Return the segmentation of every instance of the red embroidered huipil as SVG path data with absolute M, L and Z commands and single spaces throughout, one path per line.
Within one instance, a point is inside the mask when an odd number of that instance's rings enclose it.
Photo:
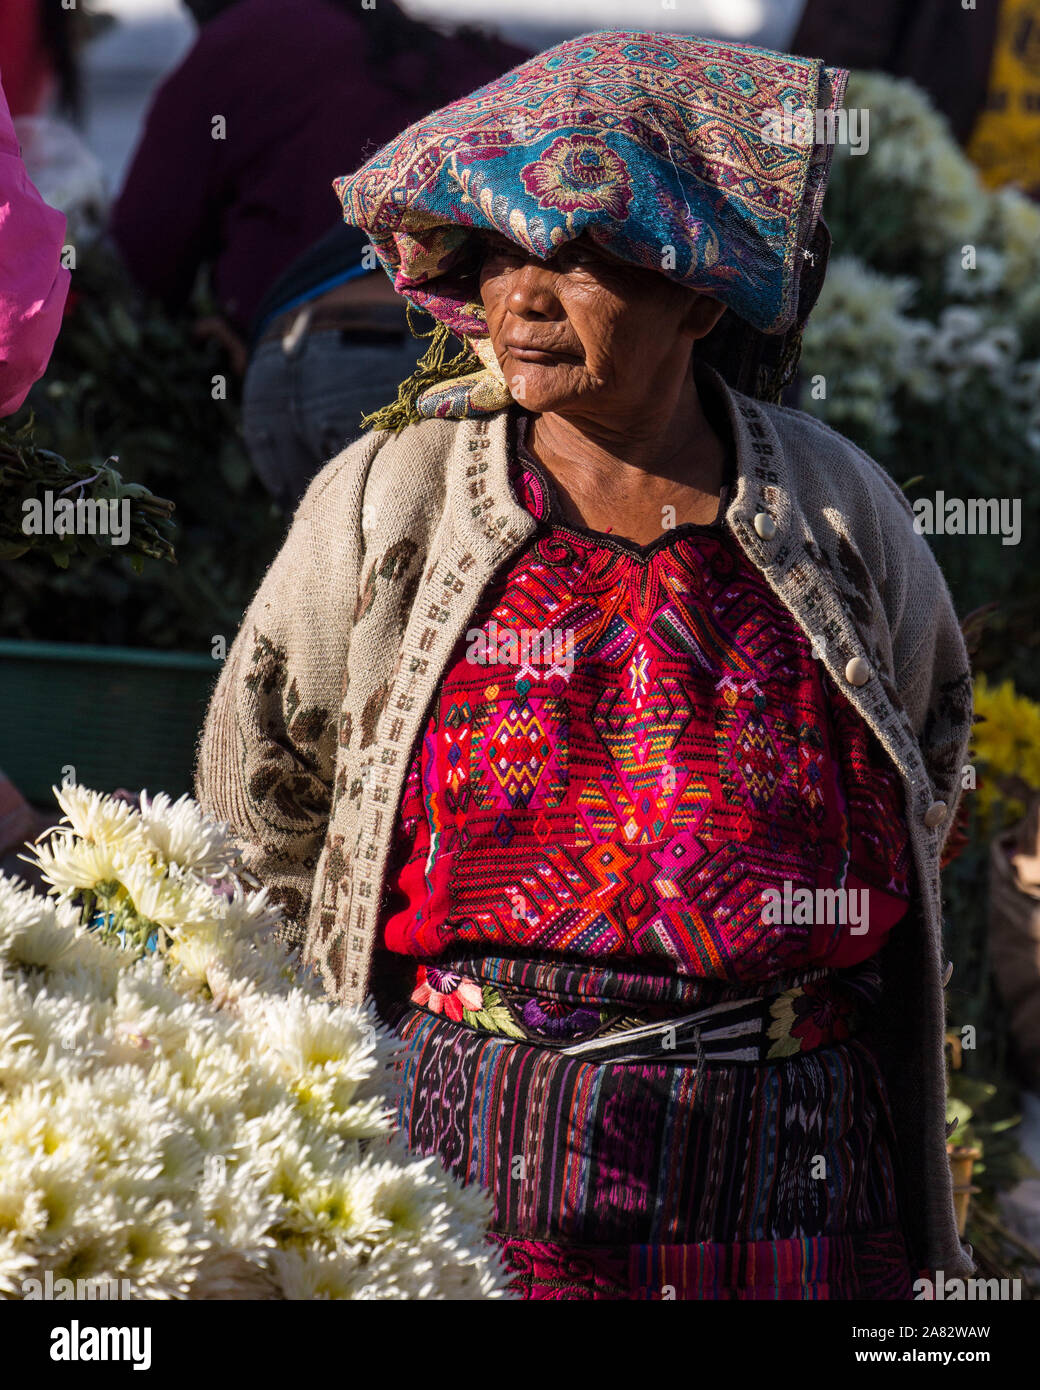
M 805 966 L 849 966 L 876 954 L 908 905 L 909 852 L 898 778 L 874 737 L 813 655 L 810 643 L 723 524 L 675 526 L 648 548 L 562 523 L 550 478 L 523 446 L 526 418 L 521 416 L 513 485 L 519 499 L 543 523 L 534 539 L 490 588 L 449 666 L 405 786 L 394 898 L 385 921 L 386 948 L 428 960 L 458 946 L 671 968 L 680 975 L 750 983 Z M 815 892 L 846 889 L 842 905 Z

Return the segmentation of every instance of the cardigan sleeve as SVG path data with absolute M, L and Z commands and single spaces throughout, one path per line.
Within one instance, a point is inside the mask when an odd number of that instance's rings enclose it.
M 913 512 L 906 495 L 890 474 L 864 451 L 819 420 L 802 412 L 788 411 L 784 414 L 809 424 L 817 438 L 817 455 L 829 442 L 842 466 L 827 479 L 830 486 L 840 486 L 844 511 L 870 520 L 856 538 L 869 560 L 870 575 L 877 582 L 891 644 L 893 696 L 902 706 L 921 751 L 933 800 L 945 801 L 948 810 L 940 829 L 940 853 L 953 826 L 962 787 L 962 770 L 967 759 L 973 713 L 973 697 L 968 655 L 950 592 L 938 562 L 925 539 L 915 531 Z
M 952 828 L 962 788 L 962 772 L 967 759 L 973 716 L 973 695 L 968 654 L 949 589 L 928 543 L 907 525 L 898 587 L 902 591 L 897 620 L 892 631 L 896 684 L 921 751 L 934 799 L 944 801 L 948 809 L 941 827 L 941 850 Z
M 240 848 L 243 863 L 282 908 L 287 921 L 282 937 L 290 947 L 302 944 L 316 867 L 330 814 L 339 721 L 362 546 L 361 495 L 368 466 L 383 435 L 365 435 L 318 474 L 301 503 L 285 541 L 249 607 L 217 682 L 199 742 L 196 770 L 196 798 L 211 816 L 228 824 Z

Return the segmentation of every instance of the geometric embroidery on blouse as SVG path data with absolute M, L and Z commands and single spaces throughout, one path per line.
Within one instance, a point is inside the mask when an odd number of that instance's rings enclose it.
M 385 920 L 387 946 L 428 959 L 467 943 L 591 958 L 657 957 L 682 974 L 737 980 L 761 979 L 800 965 L 852 965 L 877 951 L 909 896 L 909 853 L 898 776 L 858 714 L 812 655 L 809 642 L 724 526 L 680 527 L 646 551 L 546 520 L 550 486 L 536 468 L 513 468 L 516 494 L 543 524 L 489 589 L 469 625 L 487 641 L 484 663 L 462 645 L 451 660 L 407 777 L 396 867 L 397 900 Z M 870 930 L 860 937 L 839 921 L 806 924 L 764 921 L 763 892 L 789 883 L 794 888 L 870 888 Z

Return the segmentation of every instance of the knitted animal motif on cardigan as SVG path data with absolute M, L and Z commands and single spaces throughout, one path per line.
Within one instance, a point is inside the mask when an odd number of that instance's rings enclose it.
M 299 509 L 285 544 L 261 585 L 220 675 L 200 746 L 197 793 L 204 806 L 233 827 L 248 866 L 294 918 L 286 935 L 320 971 L 330 995 L 360 1003 L 367 989 L 407 762 L 446 663 L 491 575 L 530 538 L 536 524 L 508 487 L 508 411 L 478 420 L 438 421 L 364 436 L 317 475 Z M 952 1276 L 973 1268 L 957 1238 L 945 1145 L 945 1077 L 939 858 L 956 807 L 971 725 L 971 689 L 967 655 L 945 583 L 898 486 L 865 454 L 810 416 L 738 395 L 712 374 L 727 408 L 736 443 L 737 483 L 725 521 L 890 756 L 903 781 L 923 929 L 910 995 L 919 1005 L 906 1064 L 914 1085 L 909 1164 L 917 1167 L 925 1233 L 920 1259 Z M 947 803 L 941 826 L 925 822 L 936 801 Z

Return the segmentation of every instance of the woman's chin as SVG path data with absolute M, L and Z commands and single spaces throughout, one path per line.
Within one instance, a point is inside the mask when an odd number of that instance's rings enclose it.
M 509 363 L 506 373 L 509 391 L 515 401 L 528 411 L 540 413 L 556 411 L 574 401 L 581 393 L 573 365 L 561 363 L 552 366 L 528 363 Z

